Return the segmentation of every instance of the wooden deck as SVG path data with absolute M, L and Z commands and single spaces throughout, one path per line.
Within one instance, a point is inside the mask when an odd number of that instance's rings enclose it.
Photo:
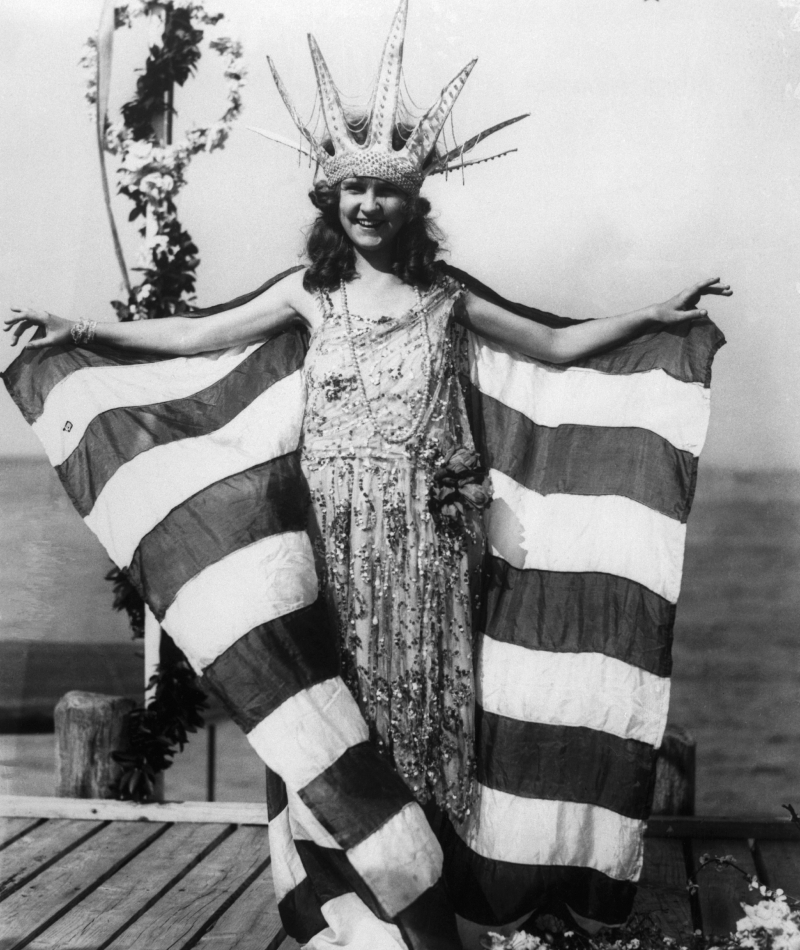
M 8 798 L 0 801 L 0 852 L 0 950 L 105 950 L 190 950 L 297 950 L 297 944 L 281 930 L 272 883 L 264 809 L 259 806 L 191 805 L 135 807 L 124 803 Z M 635 910 L 656 920 L 666 935 L 679 937 L 699 928 L 706 933 L 727 933 L 742 914 L 739 903 L 749 899 L 745 879 L 732 869 L 699 868 L 701 855 L 732 855 L 740 866 L 769 885 L 800 896 L 800 833 L 787 821 L 658 818 L 651 821 L 646 839 L 644 872 Z M 690 879 L 698 884 L 694 894 L 686 886 Z

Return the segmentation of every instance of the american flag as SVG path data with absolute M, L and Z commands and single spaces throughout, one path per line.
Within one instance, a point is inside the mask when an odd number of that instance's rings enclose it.
M 613 350 L 566 366 L 548 365 L 471 336 L 464 378 L 476 438 L 490 471 L 495 496 L 486 514 L 490 550 L 485 621 L 476 649 L 479 796 L 465 825 L 456 829 L 443 815 L 425 815 L 402 782 L 369 744 L 367 727 L 338 673 L 336 641 L 321 599 L 306 525 L 307 501 L 297 450 L 303 419 L 303 335 L 290 329 L 265 342 L 199 356 L 168 358 L 68 346 L 23 352 L 4 374 L 6 387 L 40 439 L 74 505 L 118 566 L 126 568 L 161 624 L 222 700 L 268 768 L 270 839 L 277 896 L 286 931 L 302 942 L 452 948 L 461 946 L 447 908 L 455 904 L 465 934 L 520 921 L 556 894 L 583 923 L 622 923 L 630 911 L 642 863 L 642 844 L 655 756 L 666 725 L 674 616 L 680 586 L 686 526 L 708 421 L 711 360 L 724 339 L 712 323 L 699 320 L 644 335 Z M 450 276 L 527 318 L 555 325 L 569 321 L 504 300 L 466 274 L 448 266 Z M 290 270 L 246 296 L 196 315 L 219 312 L 260 294 Z

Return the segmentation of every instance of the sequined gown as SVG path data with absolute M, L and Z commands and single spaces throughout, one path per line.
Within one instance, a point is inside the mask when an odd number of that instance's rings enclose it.
M 474 694 L 471 639 L 474 569 L 483 551 L 480 524 L 474 516 L 445 517 L 430 513 L 428 500 L 434 473 L 450 448 L 473 447 L 456 371 L 457 327 L 450 317 L 462 288 L 448 280 L 433 288 L 416 306 L 399 317 L 363 318 L 320 294 L 323 321 L 310 340 L 304 371 L 307 393 L 302 454 L 303 468 L 311 491 L 320 576 L 339 634 L 343 675 L 371 729 L 373 740 L 391 760 L 420 802 L 434 800 L 457 820 L 468 810 L 474 774 Z

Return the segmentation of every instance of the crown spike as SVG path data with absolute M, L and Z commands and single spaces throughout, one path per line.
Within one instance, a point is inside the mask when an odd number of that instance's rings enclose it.
M 400 0 L 384 48 L 378 73 L 374 102 L 371 113 L 369 126 L 370 131 L 366 147 L 392 149 L 393 135 L 400 95 L 400 85 L 408 7 L 408 0 Z
M 421 166 L 433 148 L 446 120 L 478 59 L 473 59 L 443 89 L 439 98 L 420 120 L 405 145 L 403 151 L 410 160 Z
M 304 156 L 318 161 L 319 160 L 314 152 L 301 144 L 295 143 L 284 137 L 274 133 L 259 128 L 247 126 L 248 130 L 256 133 L 276 143 L 284 145 L 296 151 Z
M 488 128 L 467 140 L 463 144 L 452 149 L 437 159 L 432 169 L 428 170 L 428 174 L 436 173 L 435 169 L 445 166 L 469 152 L 482 141 L 491 135 L 510 125 L 529 117 L 531 113 L 527 113 L 506 120 Z M 475 164 L 472 161 L 464 164 Z
M 352 138 L 338 92 L 315 38 L 309 33 L 308 40 L 320 95 L 321 106 L 326 126 L 334 147 L 335 154 L 352 151 L 358 147 Z
M 323 162 L 328 156 L 326 152 L 320 146 L 305 125 L 293 104 L 271 58 L 267 55 L 267 60 L 277 89 L 286 108 L 299 131 L 305 137 L 312 149 L 314 158 L 319 162 Z

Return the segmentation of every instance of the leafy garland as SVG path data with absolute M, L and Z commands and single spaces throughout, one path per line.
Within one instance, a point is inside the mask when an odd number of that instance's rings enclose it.
M 242 44 L 225 37 L 212 40 L 208 47 L 223 57 L 226 86 L 226 109 L 220 120 L 208 126 L 190 128 L 179 143 L 159 142 L 157 123 L 162 122 L 170 130 L 173 113 L 172 90 L 192 76 L 201 57 L 202 26 L 216 26 L 224 14 L 207 14 L 201 0 L 135 0 L 115 7 L 113 28 L 131 27 L 137 17 L 164 15 L 162 45 L 151 45 L 144 70 L 137 80 L 135 97 L 123 106 L 121 120 L 111 123 L 106 117 L 103 138 L 105 150 L 118 158 L 117 190 L 134 204 L 128 219 L 142 221 L 139 231 L 143 241 L 135 269 L 143 275 L 138 285 L 131 287 L 126 301 L 111 301 L 120 321 L 166 317 L 188 311 L 193 303 L 199 250 L 177 218 L 176 196 L 185 183 L 186 167 L 196 154 L 223 148 L 242 106 L 241 94 L 246 74 L 241 64 Z M 148 705 L 134 710 L 128 717 L 128 749 L 112 753 L 112 758 L 123 768 L 112 790 L 118 798 L 151 802 L 156 794 L 156 776 L 170 766 L 177 751 L 182 751 L 190 734 L 202 726 L 206 697 L 191 666 L 169 637 L 162 633 L 159 667 L 147 687 L 153 691 Z M 124 570 L 114 567 L 105 577 L 114 584 L 114 609 L 127 611 L 134 638 L 144 637 L 144 601 Z M 95 114 L 98 96 L 98 42 L 90 37 L 80 63 L 88 72 L 86 99 Z
M 205 35 L 198 25 L 216 25 L 224 14 L 208 14 L 199 0 L 172 0 L 163 4 L 153 0 L 138 0 L 115 8 L 115 28 L 130 27 L 136 18 L 163 12 L 166 24 L 161 46 L 152 45 L 143 73 L 138 78 L 135 98 L 122 107 L 122 120 L 106 123 L 104 139 L 106 151 L 118 157 L 118 191 L 134 203 L 129 220 L 144 219 L 138 233 L 144 238 L 136 269 L 142 273 L 142 280 L 132 289 L 126 301 L 112 301 L 121 321 L 170 316 L 188 311 L 193 301 L 198 249 L 178 220 L 175 199 L 185 183 L 185 171 L 192 158 L 200 152 L 210 152 L 223 147 L 242 108 L 241 92 L 247 75 L 240 62 L 242 55 L 242 44 L 225 36 L 211 41 L 208 47 L 225 58 L 224 75 L 227 87 L 226 110 L 218 122 L 188 129 L 180 142 L 162 145 L 158 140 L 154 124 L 167 110 L 167 123 L 172 122 L 171 91 L 174 85 L 182 86 L 195 71 L 201 56 L 199 45 Z M 94 108 L 97 102 L 98 41 L 91 37 L 86 44 L 81 63 L 89 72 L 86 101 Z

